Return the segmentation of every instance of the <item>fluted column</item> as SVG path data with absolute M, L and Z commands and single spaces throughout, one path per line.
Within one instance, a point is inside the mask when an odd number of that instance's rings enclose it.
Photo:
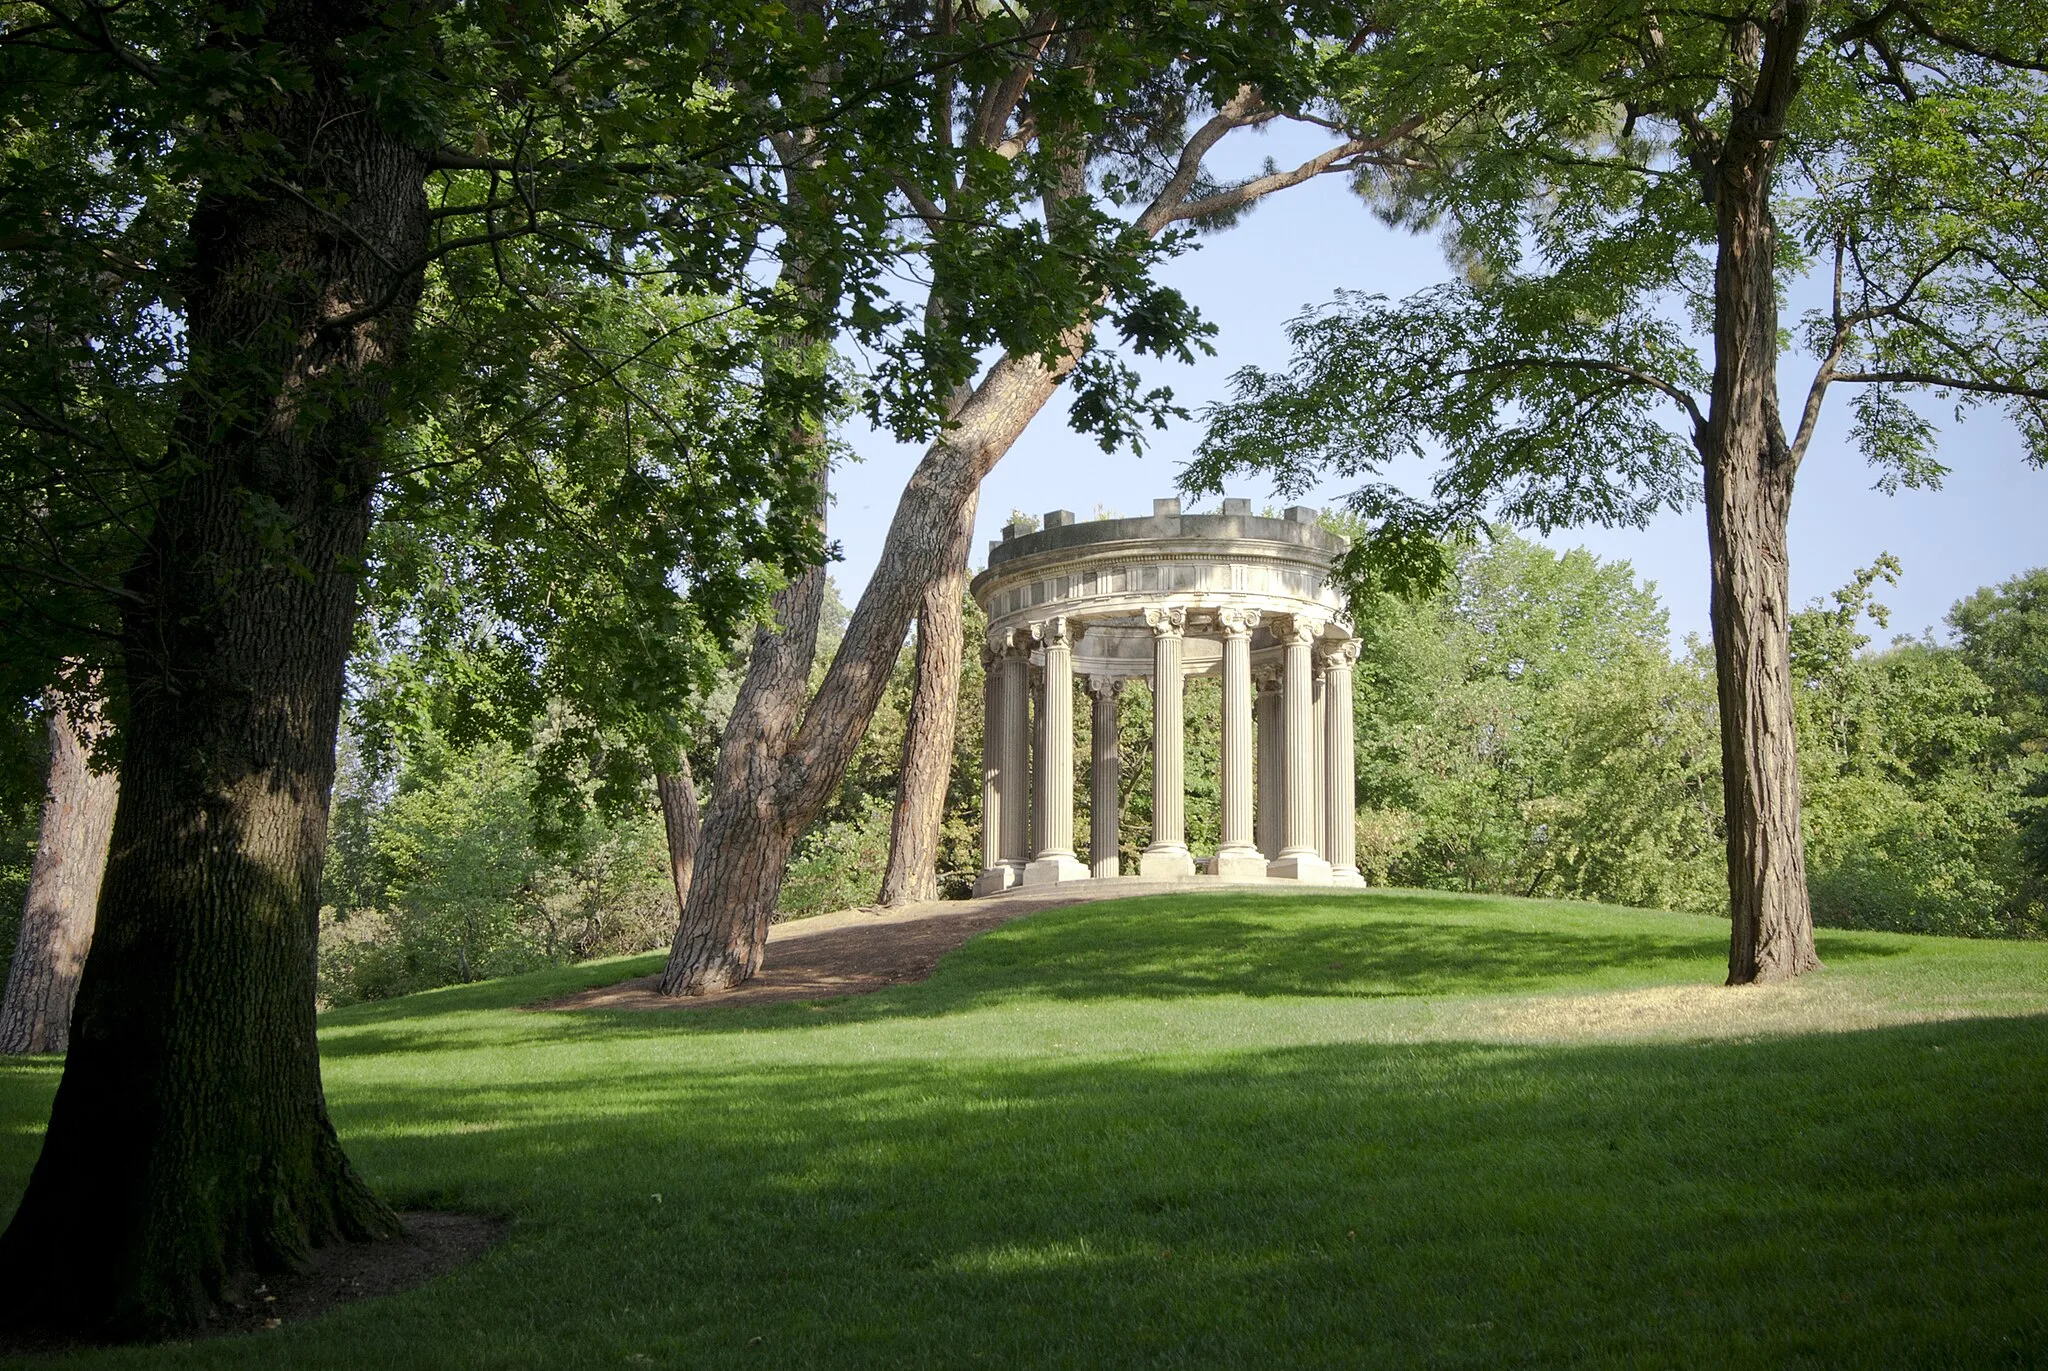
M 1025 647 L 1014 639 L 1002 646 L 1001 724 L 1002 744 L 1001 774 L 1002 861 L 1012 874 L 1009 884 L 1017 884 L 1029 857 L 1030 675 L 1030 665 Z
M 1290 616 L 1277 622 L 1274 635 L 1284 646 L 1283 689 L 1283 784 L 1285 796 L 1281 853 L 1268 870 L 1273 876 L 1327 884 L 1330 876 L 1330 866 L 1318 855 L 1315 825 L 1315 800 L 1320 781 L 1314 770 L 1316 719 L 1314 711 L 1312 646 L 1321 624 L 1301 616 Z
M 1284 806 L 1281 759 L 1282 697 L 1280 680 L 1276 675 L 1259 680 L 1256 706 L 1257 720 L 1257 792 L 1255 826 L 1259 851 L 1270 862 L 1278 857 L 1281 844 L 1281 816 Z
M 1025 871 L 1024 884 L 1031 885 L 1088 878 L 1090 871 L 1077 860 L 1073 845 L 1073 694 L 1072 657 L 1073 625 L 1063 617 L 1032 625 L 1032 633 L 1042 646 L 1042 688 L 1040 699 L 1039 753 L 1036 771 L 1037 852 Z
M 1326 726 L 1326 696 L 1324 667 L 1320 652 L 1312 650 L 1312 670 L 1314 682 L 1312 712 L 1314 818 L 1312 828 L 1317 853 L 1328 862 L 1329 858 L 1325 844 L 1326 822 L 1325 802 L 1327 769 Z
M 1152 688 L 1154 711 L 1153 744 L 1153 841 L 1140 856 L 1140 873 L 1147 878 L 1175 878 L 1194 874 L 1194 865 L 1185 843 L 1183 777 L 1184 773 L 1182 709 L 1184 685 L 1182 671 L 1185 610 L 1178 608 L 1146 610 L 1146 618 L 1154 633 L 1154 664 Z
M 1250 661 L 1250 637 L 1260 617 L 1256 611 L 1228 608 L 1217 613 L 1217 624 L 1222 636 L 1221 805 L 1219 843 L 1213 874 L 1226 879 L 1263 878 L 1266 863 L 1253 842 L 1253 691 Z
M 981 768 L 983 776 L 981 866 L 974 885 L 974 894 L 980 895 L 1006 888 L 1005 874 L 1008 870 L 1002 864 L 1001 721 L 1001 694 L 1000 655 L 993 645 L 984 642 L 980 651 L 984 674 Z
M 1325 824 L 1324 855 L 1332 867 L 1332 881 L 1338 884 L 1359 885 L 1365 884 L 1356 863 L 1355 749 L 1353 730 L 1352 668 L 1360 649 L 1357 641 L 1349 640 L 1327 651 L 1324 657 L 1325 745 Z
M 1124 688 L 1124 681 L 1106 676 L 1091 676 L 1087 685 L 1092 699 L 1091 834 L 1091 871 L 1095 878 L 1119 876 L 1120 797 L 1119 698 Z

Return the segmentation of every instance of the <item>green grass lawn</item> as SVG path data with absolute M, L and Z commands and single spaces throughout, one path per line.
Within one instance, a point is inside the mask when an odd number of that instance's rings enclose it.
M 2048 946 L 1823 932 L 1824 971 L 1788 988 L 1723 992 L 1724 922 L 1585 905 L 1378 892 L 1349 896 L 1208 894 L 1079 906 L 1022 919 L 965 946 L 926 983 L 835 1002 L 636 1015 L 525 1013 L 518 1004 L 654 969 L 649 957 L 456 989 L 327 1014 L 322 1032 L 328 1090 L 345 1143 L 374 1184 L 400 1204 L 498 1212 L 514 1220 L 509 1240 L 477 1264 L 403 1296 L 239 1340 L 93 1353 L 65 1365 L 292 1367 L 1364 1365 L 2048 1365 Z M 0 1193 L 18 1194 L 32 1164 L 57 1067 L 40 1061 L 0 1066 Z

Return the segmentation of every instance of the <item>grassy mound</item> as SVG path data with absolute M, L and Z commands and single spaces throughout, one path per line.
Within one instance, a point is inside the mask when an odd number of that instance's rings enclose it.
M 328 1089 L 346 1144 L 374 1184 L 404 1204 L 497 1212 L 515 1220 L 511 1239 L 478 1264 L 414 1292 L 250 1338 L 74 1359 L 105 1366 L 824 1366 L 1557 1364 L 2042 1364 L 2048 1343 L 2048 946 L 1823 932 L 1825 971 L 1785 988 L 1724 991 L 1725 923 L 1593 906 L 1378 892 L 1348 896 L 1212 894 L 1081 906 L 1027 917 L 967 945 L 927 982 L 841 1002 L 630 1015 L 527 1013 L 519 1005 L 655 968 L 643 957 L 356 1007 L 323 1019 Z M 24 1186 L 57 1073 L 44 1062 L 0 1066 L 0 1189 Z

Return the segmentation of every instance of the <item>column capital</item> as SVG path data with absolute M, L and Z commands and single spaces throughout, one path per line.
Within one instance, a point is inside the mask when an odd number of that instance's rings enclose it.
M 1225 638 L 1248 638 L 1261 621 L 1261 611 L 1238 607 L 1227 607 L 1216 611 L 1215 622 Z
M 1319 644 L 1317 651 L 1318 664 L 1326 669 L 1335 667 L 1348 668 L 1356 664 L 1360 654 L 1360 645 L 1357 639 L 1346 639 L 1340 642 Z
M 1098 698 L 1106 696 L 1113 698 L 1120 697 L 1127 685 L 1126 678 L 1096 673 L 1086 676 L 1086 687 L 1091 696 Z
M 1325 620 L 1302 614 L 1282 614 L 1274 617 L 1270 622 L 1270 630 L 1277 641 L 1290 645 L 1304 645 L 1313 643 L 1320 635 L 1326 624 Z
M 1012 658 L 1028 654 L 1030 647 L 1029 631 L 1025 629 L 1010 628 L 990 631 L 986 637 L 985 650 L 996 658 Z
M 1144 611 L 1145 619 L 1157 638 L 1178 637 L 1183 635 L 1186 623 L 1186 610 L 1182 607 L 1151 607 Z
M 1070 647 L 1081 634 L 1082 626 L 1066 616 L 1057 616 L 1050 619 L 1031 623 L 1028 630 L 1031 640 L 1048 647 Z

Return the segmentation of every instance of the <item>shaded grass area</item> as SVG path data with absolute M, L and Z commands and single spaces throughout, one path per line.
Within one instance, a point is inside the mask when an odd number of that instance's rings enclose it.
M 1824 932 L 1825 980 L 1877 1005 L 1935 1001 L 1974 1017 L 1853 1032 L 1680 1041 L 1519 1044 L 1458 1037 L 1469 1016 L 1505 1000 L 1718 981 L 1725 954 L 1723 923 L 1583 905 L 1378 893 L 1365 896 L 1168 896 L 1036 914 L 963 947 L 927 982 L 841 1002 L 630 1015 L 519 1013 L 515 1006 L 650 969 L 627 960 L 347 1009 L 322 1021 L 330 1095 L 349 1150 L 383 1192 L 403 1202 L 509 1214 L 513 1237 L 476 1266 L 404 1296 L 246 1340 L 89 1354 L 75 1364 L 122 1366 L 762 1366 L 1558 1364 L 2048 1364 L 2048 1017 L 2048 947 Z M 0 1188 L 24 1184 L 56 1072 L 32 1062 L 0 1067 Z

